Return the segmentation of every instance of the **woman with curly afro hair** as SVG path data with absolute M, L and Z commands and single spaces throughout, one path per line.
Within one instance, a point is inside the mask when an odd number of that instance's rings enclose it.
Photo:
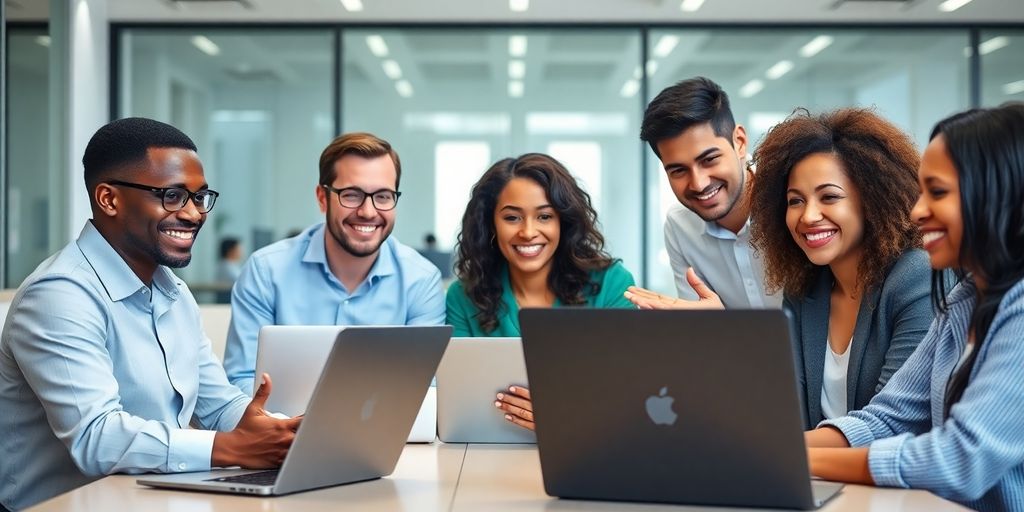
M 806 429 L 865 406 L 918 346 L 934 316 L 929 300 L 930 269 L 927 254 L 920 249 L 920 235 L 910 213 L 918 194 L 916 172 L 920 158 L 909 136 L 870 110 L 849 108 L 815 116 L 802 109 L 769 131 L 753 156 L 758 168 L 751 189 L 752 243 L 764 260 L 766 287 L 771 291 L 783 290 L 785 307 L 793 313 L 798 375 L 803 398 Z
M 577 306 L 604 308 L 632 308 L 632 303 L 624 297 L 624 291 L 635 282 L 629 271 L 604 251 L 604 239 L 597 227 L 597 216 L 589 197 L 564 166 L 548 155 L 533 153 L 501 160 L 491 166 L 473 187 L 458 239 L 456 273 L 459 279 L 447 292 L 447 323 L 453 326 L 453 336 L 520 336 L 519 308 Z M 496 404 L 509 421 L 528 428 L 533 426 L 528 390 L 518 386 L 499 395 Z

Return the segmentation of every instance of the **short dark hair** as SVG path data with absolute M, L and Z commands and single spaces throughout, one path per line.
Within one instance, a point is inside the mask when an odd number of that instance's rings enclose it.
M 100 128 L 92 137 L 87 145 L 82 160 L 85 182 L 91 198 L 94 187 L 115 172 L 130 164 L 135 164 L 146 160 L 149 148 L 178 148 L 196 151 L 196 146 L 190 138 L 178 129 L 166 123 L 146 118 L 133 117 L 115 120 Z
M 322 152 L 319 163 L 319 185 L 331 185 L 337 177 L 334 166 L 336 162 L 346 155 L 356 155 L 366 158 L 374 158 L 388 155 L 393 162 L 396 170 L 396 179 L 395 188 L 398 189 L 401 175 L 401 164 L 397 153 L 388 142 L 372 134 L 363 132 L 353 132 L 336 137 Z
M 728 96 L 720 86 L 710 79 L 703 77 L 696 77 L 681 81 L 661 91 L 646 108 L 642 122 L 640 139 L 649 144 L 656 155 L 661 156 L 656 146 L 658 142 L 676 137 L 695 125 L 709 123 L 717 136 L 726 138 L 732 146 L 732 137 L 736 124 L 730 106 Z
M 220 244 L 219 250 L 220 258 L 222 259 L 226 258 L 231 251 L 240 244 L 239 239 L 232 237 L 226 237 L 221 239 Z

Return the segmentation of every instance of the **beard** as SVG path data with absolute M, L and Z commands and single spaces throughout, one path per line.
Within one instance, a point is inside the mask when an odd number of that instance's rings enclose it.
M 172 223 L 162 223 L 158 225 L 158 232 L 157 239 L 153 240 L 148 237 L 144 238 L 137 236 L 130 232 L 126 233 L 126 241 L 137 249 L 148 256 L 158 265 L 165 266 L 171 268 L 181 268 L 185 267 L 190 263 L 192 256 L 191 251 L 183 255 L 174 254 L 167 251 L 163 248 L 159 242 L 160 232 L 164 230 L 185 227 L 189 229 L 195 229 L 194 237 L 198 237 L 197 236 L 202 224 L 194 224 L 184 225 L 179 222 Z
M 332 222 L 331 206 L 328 206 L 326 227 L 331 236 L 343 250 L 353 256 L 362 258 L 373 256 L 378 252 L 380 247 L 387 239 L 393 231 L 393 224 L 386 224 L 381 227 L 382 232 L 380 238 L 375 242 L 357 242 L 351 239 L 345 232 L 341 222 Z
M 722 185 L 727 195 L 725 201 L 727 206 L 720 212 L 715 214 L 707 215 L 704 212 L 692 207 L 688 204 L 684 204 L 687 208 L 699 216 L 704 222 L 715 222 L 720 220 L 730 214 L 741 197 L 744 190 L 745 180 L 747 171 L 742 171 L 740 180 L 738 186 L 734 189 L 730 188 L 726 182 Z M 717 185 L 713 184 L 709 188 Z M 706 192 L 702 191 L 699 195 Z

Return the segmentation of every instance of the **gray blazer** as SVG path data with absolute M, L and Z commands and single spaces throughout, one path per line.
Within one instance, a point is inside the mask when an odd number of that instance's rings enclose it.
M 911 354 L 926 333 L 934 317 L 930 296 L 931 271 L 927 254 L 923 250 L 915 249 L 904 253 L 891 268 L 881 286 L 876 286 L 863 297 L 855 325 L 847 378 L 847 405 L 849 410 L 859 410 L 867 404 Z M 793 315 L 796 368 L 803 405 L 805 428 L 813 428 L 824 419 L 820 403 L 829 324 L 830 296 L 834 279 L 828 268 L 824 266 L 807 296 L 797 300 L 787 296 L 784 303 Z

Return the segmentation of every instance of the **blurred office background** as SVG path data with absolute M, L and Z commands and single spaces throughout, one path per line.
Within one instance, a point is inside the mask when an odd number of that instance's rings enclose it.
M 197 287 L 216 281 L 219 239 L 237 237 L 247 253 L 322 219 L 314 199 L 319 154 L 336 133 L 368 130 L 392 142 L 404 162 L 396 237 L 417 249 L 428 232 L 436 235 L 440 250 L 452 250 L 470 187 L 493 160 L 532 151 L 548 152 L 566 164 L 593 197 L 610 250 L 648 288 L 674 291 L 662 239 L 663 213 L 675 202 L 655 156 L 637 139 L 644 106 L 664 87 L 695 74 L 711 77 L 729 91 L 734 112 L 755 145 L 767 130 L 800 106 L 814 112 L 849 105 L 872 106 L 912 135 L 922 148 L 935 121 L 964 108 L 1024 99 L 1024 4 L 1017 0 L 975 0 L 949 12 L 949 0 L 873 1 L 801 0 L 784 3 L 745 0 L 529 0 L 525 11 L 510 10 L 525 1 L 320 0 L 205 2 L 162 0 L 67 0 L 48 2 L 6 0 L 7 159 L 3 184 L 3 287 L 16 288 L 37 264 L 76 235 L 84 220 L 79 147 L 100 124 L 113 117 L 144 116 L 167 121 L 195 139 L 211 186 L 222 194 L 196 245 L 192 264 L 179 274 Z M 74 116 L 78 109 L 94 108 L 80 92 L 91 71 L 100 114 Z M 84 3 L 92 32 L 83 36 L 79 21 Z M 81 57 L 81 37 L 95 43 L 94 55 Z

